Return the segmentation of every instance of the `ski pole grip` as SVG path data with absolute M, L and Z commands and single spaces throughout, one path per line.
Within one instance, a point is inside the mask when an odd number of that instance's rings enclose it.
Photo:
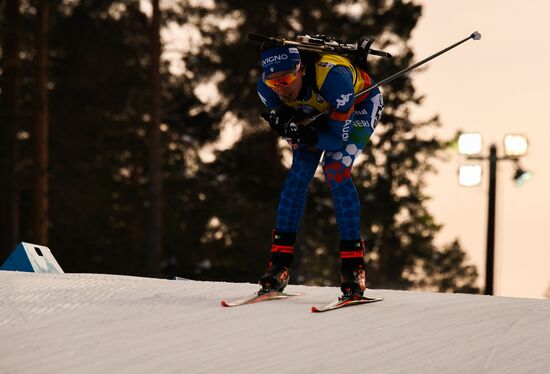
M 471 38 L 474 40 L 480 40 L 481 38 L 481 34 L 477 31 L 476 31 L 471 34 Z

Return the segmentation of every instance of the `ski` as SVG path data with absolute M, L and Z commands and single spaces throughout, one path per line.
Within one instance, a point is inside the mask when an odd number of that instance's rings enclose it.
M 312 306 L 311 311 L 314 313 L 318 313 L 325 312 L 342 308 L 350 306 L 366 304 L 380 301 L 384 300 L 381 298 L 361 297 L 363 298 L 355 299 L 351 298 L 339 299 L 335 301 L 320 307 Z
M 247 297 L 230 301 L 221 300 L 221 305 L 224 307 L 232 307 L 255 303 L 263 301 L 273 300 L 280 299 L 285 299 L 290 297 L 299 296 L 302 294 L 300 293 L 294 293 L 284 292 L 273 291 L 265 293 L 255 293 Z

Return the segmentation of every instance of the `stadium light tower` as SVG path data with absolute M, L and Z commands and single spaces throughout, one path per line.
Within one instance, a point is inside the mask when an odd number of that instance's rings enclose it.
M 497 148 L 496 144 L 492 143 L 489 148 L 489 155 L 481 155 L 482 149 L 482 138 L 480 134 L 476 133 L 464 133 L 459 136 L 458 143 L 458 150 L 469 162 L 459 167 L 459 184 L 463 186 L 476 186 L 481 183 L 482 171 L 482 166 L 479 161 L 489 161 L 489 176 L 487 228 L 486 266 L 485 279 L 485 287 L 484 294 L 489 295 L 493 295 L 494 291 L 494 263 L 495 241 L 496 184 L 497 180 L 497 162 L 505 160 L 514 162 L 516 169 L 513 179 L 518 186 L 522 185 L 528 180 L 532 178 L 532 174 L 519 166 L 519 159 L 527 153 L 528 146 L 528 142 L 525 136 L 517 134 L 509 134 L 504 137 L 504 155 L 500 157 L 497 153 Z

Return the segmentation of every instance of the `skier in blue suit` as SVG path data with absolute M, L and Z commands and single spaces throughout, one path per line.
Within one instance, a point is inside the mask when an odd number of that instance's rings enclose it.
M 357 93 L 371 86 L 373 82 L 369 75 L 345 57 L 333 54 L 319 54 L 314 61 L 305 63 L 298 49 L 293 46 L 267 47 L 261 54 L 262 76 L 257 83 L 257 91 L 260 98 L 269 111 L 262 114 L 273 130 L 289 142 L 293 149 L 293 161 L 279 200 L 276 225 L 272 235 L 271 258 L 265 275 L 260 278 L 261 292 L 273 290 L 282 291 L 288 283 L 294 258 L 293 251 L 297 233 L 304 209 L 308 187 L 320 162 L 334 202 L 340 238 L 341 276 L 341 288 L 344 296 L 361 297 L 366 287 L 364 255 L 365 248 L 360 231 L 360 201 L 351 177 L 351 169 L 356 158 L 363 150 L 375 128 L 383 110 L 383 100 L 380 92 L 377 88 L 362 96 L 356 97 Z M 327 110 L 329 115 L 306 126 L 296 125 L 299 120 Z

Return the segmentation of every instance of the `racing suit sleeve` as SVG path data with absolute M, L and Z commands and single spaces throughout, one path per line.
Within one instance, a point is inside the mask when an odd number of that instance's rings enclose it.
M 266 85 L 261 78 L 258 81 L 256 86 L 258 95 L 263 103 L 269 110 L 279 108 L 283 103 L 277 94 Z
M 322 149 L 331 150 L 341 148 L 349 138 L 349 132 L 352 126 L 347 122 L 352 115 L 354 110 L 354 102 L 355 98 L 354 91 L 353 76 L 350 70 L 344 66 L 335 66 L 329 72 L 320 89 L 320 95 L 330 103 L 330 110 L 328 122 L 329 132 L 324 132 L 320 133 L 319 142 L 317 146 Z

